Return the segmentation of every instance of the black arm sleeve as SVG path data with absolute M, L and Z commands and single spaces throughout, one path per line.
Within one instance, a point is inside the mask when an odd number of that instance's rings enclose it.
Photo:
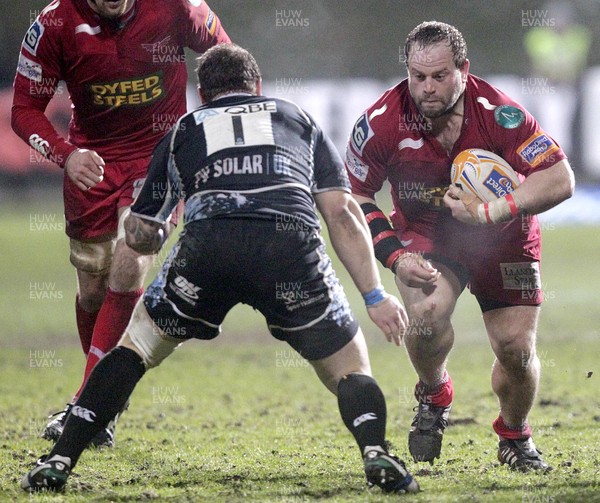
M 364 203 L 360 205 L 364 213 L 372 236 L 375 255 L 378 260 L 387 268 L 391 269 L 395 273 L 396 271 L 396 262 L 399 256 L 405 252 L 404 248 L 383 212 L 374 203 Z

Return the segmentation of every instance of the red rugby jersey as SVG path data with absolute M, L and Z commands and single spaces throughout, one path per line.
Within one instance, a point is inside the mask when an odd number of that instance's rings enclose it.
M 149 156 L 159 140 L 186 110 L 186 89 L 187 75 L 184 46 L 200 53 L 219 43 L 230 41 L 219 20 L 206 3 L 200 0 L 137 0 L 132 10 L 119 21 L 103 19 L 93 12 L 85 0 L 54 0 L 40 14 L 27 32 L 22 43 L 14 86 L 12 125 L 16 133 L 34 148 L 61 166 L 76 147 L 96 150 L 107 162 L 129 160 Z M 68 141 L 60 137 L 43 113 L 57 89 L 60 79 L 65 81 L 73 105 Z
M 390 182 L 394 211 L 390 218 L 399 231 L 410 230 L 431 239 L 440 231 L 440 223 L 450 223 L 449 210 L 443 206 L 442 197 L 450 182 L 450 172 L 453 159 L 463 150 L 471 148 L 485 149 L 502 157 L 519 173 L 526 177 L 535 170 L 548 168 L 566 157 L 554 140 L 542 130 L 534 118 L 522 107 L 506 95 L 480 78 L 468 75 L 465 93 L 463 127 L 450 155 L 433 136 L 410 95 L 407 79 L 387 91 L 356 121 L 346 152 L 346 165 L 354 194 L 374 198 L 386 179 Z M 504 229 L 512 228 L 517 235 L 524 229 L 528 241 L 540 236 L 537 218 L 533 217 L 526 227 L 517 221 L 507 224 L 498 224 Z M 468 231 L 473 234 L 496 232 L 493 226 L 480 227 L 460 225 L 454 221 L 462 230 L 469 227 Z

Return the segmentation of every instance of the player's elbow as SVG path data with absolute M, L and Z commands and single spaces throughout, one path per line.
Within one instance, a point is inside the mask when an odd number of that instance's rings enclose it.
M 574 194 L 576 182 L 575 181 L 574 173 L 571 171 L 569 175 L 568 179 L 565 184 L 565 199 L 567 199 L 573 196 Z
M 353 216 L 349 206 L 347 198 L 341 198 L 334 204 L 330 204 L 325 208 L 321 209 L 325 220 L 328 227 L 345 228 L 351 227 L 355 224 Z
M 564 171 L 558 183 L 558 191 L 561 198 L 560 202 L 561 202 L 572 197 L 574 193 L 575 189 L 575 177 L 573 171 L 570 166 L 568 162 L 564 161 Z

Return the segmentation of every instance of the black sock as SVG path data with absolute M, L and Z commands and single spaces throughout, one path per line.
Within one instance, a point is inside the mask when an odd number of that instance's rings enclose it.
M 343 421 L 356 440 L 363 456 L 365 446 L 379 446 L 384 447 L 385 441 L 386 417 L 386 405 L 384 396 L 376 381 L 372 377 L 362 374 L 349 374 L 341 379 L 338 385 L 338 404 Z
M 95 435 L 104 428 L 123 408 L 136 385 L 143 375 L 145 370 L 141 357 L 131 349 L 123 347 L 117 347 L 107 354 L 94 368 L 79 398 L 69 414 L 62 434 L 52 450 L 48 457 L 57 454 L 71 458 L 71 469 L 75 466 L 81 454 Z

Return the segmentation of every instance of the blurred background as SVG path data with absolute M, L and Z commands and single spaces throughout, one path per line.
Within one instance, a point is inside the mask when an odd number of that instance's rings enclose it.
M 402 48 L 408 31 L 424 20 L 440 20 L 454 25 L 466 36 L 472 73 L 488 79 L 532 112 L 545 130 L 559 142 L 568 153 L 578 181 L 576 197 L 541 216 L 544 232 L 550 235 L 548 249 L 560 252 L 564 234 L 549 232 L 577 225 L 591 226 L 588 236 L 596 236 L 600 219 L 600 157 L 597 153 L 600 110 L 600 0 L 540 1 L 507 0 L 415 1 L 395 0 L 209 0 L 233 41 L 251 50 L 263 71 L 264 93 L 296 101 L 315 117 L 343 154 L 351 128 L 361 112 L 384 91 L 406 77 Z M 0 239 L 0 301 L 0 318 L 8 332 L 27 333 L 38 330 L 41 319 L 49 333 L 64 334 L 73 342 L 74 271 L 70 268 L 61 205 L 62 171 L 31 149 L 12 132 L 10 125 L 12 84 L 22 37 L 48 0 L 0 1 L 0 42 L 4 48 L 0 55 L 0 207 L 4 219 Z M 63 83 L 46 112 L 58 129 L 65 132 L 70 115 L 68 93 Z M 598 246 L 591 241 L 583 244 L 578 264 L 597 274 Z M 193 53 L 185 54 L 190 74 L 188 98 L 189 109 L 197 106 Z M 549 300 L 568 302 L 565 297 L 576 294 L 576 285 L 569 291 L 549 285 Z M 23 309 L 14 310 L 14 298 L 29 298 Z M 548 257 L 561 269 L 561 254 Z M 54 299 L 40 299 L 39 291 L 54 295 Z
M 213 0 L 208 3 L 220 17 L 232 39 L 251 50 L 263 70 L 266 93 L 297 101 L 313 115 L 343 152 L 350 129 L 361 111 L 386 89 L 405 77 L 405 69 L 401 60 L 403 43 L 408 32 L 421 21 L 435 19 L 451 23 L 463 32 L 468 45 L 472 73 L 488 79 L 531 111 L 567 152 L 581 182 L 600 183 L 600 156 L 595 155 L 595 145 L 600 129 L 596 119 L 600 114 L 600 0 L 504 1 L 433 1 L 417 3 L 400 0 Z M 16 3 L 2 0 L 0 41 L 5 49 L 0 54 L 0 172 L 3 188 L 60 180 L 62 172 L 33 152 L 11 132 L 9 122 L 11 91 L 20 43 L 25 32 L 48 0 L 29 0 Z M 70 116 L 67 90 L 63 84 L 48 112 L 54 122 L 64 130 Z M 189 106 L 197 106 L 194 77 L 190 75 Z M 189 52 L 186 59 L 192 72 L 194 64 L 194 55 Z

